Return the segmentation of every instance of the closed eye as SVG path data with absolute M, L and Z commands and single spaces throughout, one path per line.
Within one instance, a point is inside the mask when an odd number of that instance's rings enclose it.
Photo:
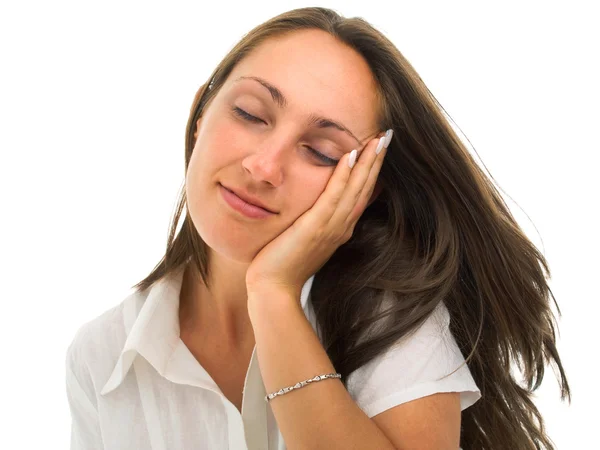
M 238 107 L 234 107 L 233 110 L 234 113 L 243 119 L 255 123 L 267 123 L 261 119 L 250 114 Z M 316 158 L 329 165 L 337 165 L 340 160 L 333 159 L 326 156 L 309 146 L 305 146 Z
M 261 119 L 256 117 L 249 114 L 245 111 L 237 107 L 234 107 L 233 110 L 236 114 L 244 119 L 252 122 L 259 123 L 261 122 L 267 124 Z

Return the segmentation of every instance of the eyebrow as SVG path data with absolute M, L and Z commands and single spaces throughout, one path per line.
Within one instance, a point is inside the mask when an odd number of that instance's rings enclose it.
M 270 93 L 273 100 L 278 106 L 280 108 L 284 108 L 288 106 L 288 101 L 282 91 L 264 79 L 256 76 L 242 76 L 233 81 L 236 82 L 245 79 L 253 80 L 256 81 L 266 88 Z M 315 125 L 319 128 L 334 128 L 344 132 L 353 138 L 362 146 L 363 144 L 347 127 L 329 118 L 318 116 L 314 114 L 310 114 L 308 121 L 308 125 Z

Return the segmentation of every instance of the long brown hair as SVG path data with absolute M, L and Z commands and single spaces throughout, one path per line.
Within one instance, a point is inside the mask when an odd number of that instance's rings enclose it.
M 329 8 L 312 7 L 293 10 L 274 17 L 247 33 L 222 61 L 195 96 L 185 133 L 185 167 L 186 175 L 195 140 L 193 132 L 206 104 L 215 96 L 236 64 L 266 39 L 302 29 L 319 29 L 327 32 L 362 55 L 371 68 L 380 93 L 379 129 L 395 131 L 379 176 L 384 189 L 358 220 L 351 239 L 341 246 L 315 276 L 311 296 L 325 349 L 344 382 L 350 373 L 380 355 L 401 338 L 420 326 L 442 299 L 450 312 L 450 327 L 483 398 L 462 412 L 461 446 L 465 449 L 555 449 L 531 396 L 541 383 L 547 363 L 553 363 L 558 369 L 562 400 L 572 400 L 569 385 L 556 347 L 555 320 L 548 297 L 552 296 L 559 316 L 560 310 L 545 277 L 551 277 L 546 260 L 518 225 L 500 194 L 478 165 L 447 121 L 444 110 L 407 60 L 385 36 L 361 18 L 345 18 Z M 183 187 L 170 229 L 165 255 L 149 275 L 133 287 L 142 291 L 191 260 L 208 287 L 208 261 L 206 247 L 187 213 L 177 235 L 177 226 L 187 199 Z M 379 313 L 384 291 L 392 294 L 393 304 L 382 319 Z M 365 340 L 359 338 L 383 319 L 387 325 Z M 524 380 L 516 380 L 510 370 L 516 365 Z

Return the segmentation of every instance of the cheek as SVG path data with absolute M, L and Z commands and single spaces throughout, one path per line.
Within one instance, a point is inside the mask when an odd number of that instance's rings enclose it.
M 203 151 L 201 146 L 197 145 L 194 149 L 191 156 L 188 166 L 186 178 L 186 182 L 190 185 L 197 184 L 202 175 L 202 174 L 198 172 L 202 172 L 202 168 L 206 166 L 206 157 Z
M 296 179 L 302 181 L 296 185 L 295 185 L 290 196 L 293 201 L 290 206 L 294 211 L 295 216 L 298 217 L 314 206 L 326 188 L 329 178 L 323 174 L 318 174 L 310 176 L 305 173 L 303 175 L 299 175 Z
M 185 179 L 185 186 L 188 208 L 194 210 L 201 207 L 206 200 L 205 196 L 209 194 L 211 185 L 216 182 L 215 177 L 215 171 L 212 165 L 218 163 L 209 153 L 209 147 L 204 145 L 203 141 L 199 141 L 193 151 L 189 162 Z
M 199 136 L 195 144 L 188 167 L 188 178 L 195 179 L 197 184 L 199 178 L 204 178 L 208 177 L 208 179 L 203 181 L 211 180 L 216 169 L 226 164 L 226 158 L 229 152 L 230 147 L 230 143 L 220 139 L 218 133 L 208 132 L 204 131 Z
M 234 127 L 227 125 L 226 121 L 215 122 L 212 128 L 202 136 L 204 138 L 199 142 L 199 146 L 195 150 L 199 150 L 201 154 L 202 164 L 217 169 L 229 165 L 240 157 L 248 149 L 243 146 L 249 147 L 248 136 L 244 135 L 242 131 Z
M 195 209 L 195 205 L 202 200 L 198 198 L 202 193 L 200 182 L 202 178 L 202 174 L 199 174 L 196 167 L 197 154 L 194 152 L 191 157 L 187 172 L 185 179 L 185 191 L 187 206 L 189 213 L 193 213 Z

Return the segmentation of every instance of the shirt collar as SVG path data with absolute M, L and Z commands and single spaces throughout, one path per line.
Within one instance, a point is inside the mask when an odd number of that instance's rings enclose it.
M 100 392 L 104 396 L 118 387 L 124 379 L 138 354 L 143 356 L 160 374 L 164 374 L 170 358 L 180 339 L 179 310 L 179 296 L 182 284 L 185 265 L 155 283 L 149 288 L 146 299 L 141 295 L 133 295 L 125 299 L 123 307 L 123 317 L 127 338 L 110 376 Z M 301 305 L 308 319 L 308 300 L 315 273 L 305 283 L 301 292 Z

